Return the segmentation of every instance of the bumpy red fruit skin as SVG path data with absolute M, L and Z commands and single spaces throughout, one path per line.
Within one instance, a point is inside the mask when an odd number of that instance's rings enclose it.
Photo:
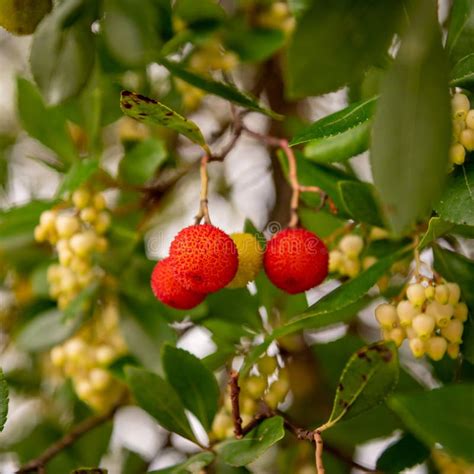
M 277 233 L 268 243 L 264 256 L 264 268 L 268 277 L 274 285 L 290 294 L 295 294 L 311 289 L 323 281 L 328 273 L 328 251 L 324 243 L 314 234 L 304 229 L 286 229 Z
M 201 293 L 209 293 L 217 291 L 225 287 L 234 277 L 238 268 L 238 254 L 235 244 L 229 236 L 218 228 L 208 224 L 190 226 L 180 231 L 171 244 L 170 251 L 170 258 L 172 262 L 174 274 L 179 283 L 187 289 Z
M 205 299 L 206 295 L 201 293 L 194 292 L 186 289 L 176 281 L 172 267 L 171 260 L 167 258 L 156 264 L 151 277 L 151 287 L 156 298 L 162 302 L 176 309 L 190 309 L 198 305 Z

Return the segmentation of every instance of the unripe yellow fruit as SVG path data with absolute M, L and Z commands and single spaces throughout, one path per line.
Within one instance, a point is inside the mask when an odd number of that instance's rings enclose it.
M 458 303 L 461 295 L 461 291 L 459 285 L 456 283 L 447 283 L 446 286 L 447 286 L 449 290 L 449 294 L 448 303 L 454 306 Z
M 100 368 L 96 368 L 90 371 L 89 377 L 91 385 L 95 390 L 102 391 L 106 389 L 110 383 L 112 379 L 112 375 L 105 370 Z
M 372 227 L 370 231 L 370 232 L 369 236 L 371 240 L 378 240 L 387 239 L 390 235 L 388 231 L 382 228 L 378 227 Z
M 97 210 L 93 207 L 87 207 L 83 209 L 82 209 L 80 213 L 80 216 L 81 220 L 90 224 L 94 222 L 96 220 L 98 213 L 97 215 Z
M 349 276 L 350 278 L 354 278 L 355 277 L 359 274 L 360 270 L 360 262 L 358 258 L 353 258 L 349 257 L 346 255 L 344 255 L 343 258 L 342 266 L 341 271 L 340 269 L 341 274 Z
M 56 218 L 57 218 L 57 214 L 56 212 L 51 210 L 47 210 L 42 213 L 40 217 L 40 225 L 43 227 L 47 230 L 51 230 L 55 228 Z
M 467 305 L 463 302 L 461 302 L 454 306 L 454 317 L 460 321 L 464 323 L 467 319 L 468 315 L 468 309 Z
M 400 347 L 403 342 L 405 338 L 405 331 L 401 328 L 394 328 L 389 332 L 389 336 L 388 339 L 394 342 L 398 346 L 396 347 Z
M 71 215 L 64 215 L 64 214 L 57 217 L 56 222 L 56 230 L 60 238 L 66 239 L 70 237 L 77 232 L 80 228 L 80 224 L 77 218 Z
M 426 313 L 434 318 L 438 327 L 444 327 L 448 324 L 450 320 L 453 315 L 454 310 L 452 306 L 448 304 L 441 304 L 436 301 L 432 301 L 427 305 L 426 309 Z
M 43 226 L 39 225 L 35 227 L 34 232 L 34 238 L 36 242 L 41 243 L 46 241 L 48 236 L 48 230 Z
M 98 214 L 94 223 L 94 227 L 97 233 L 99 234 L 103 234 L 107 231 L 110 226 L 111 222 L 111 218 L 108 212 L 104 211 L 103 211 Z
M 430 300 L 434 298 L 435 294 L 435 287 L 431 285 L 426 288 L 425 289 L 425 295 L 426 299 Z
M 70 246 L 73 252 L 80 257 L 84 257 L 89 255 L 95 247 L 97 242 L 97 238 L 95 233 L 91 231 L 87 231 L 85 232 L 79 233 L 73 236 L 70 241 Z
M 452 319 L 447 326 L 441 329 L 441 333 L 449 342 L 454 343 L 460 343 L 463 332 L 464 327 L 462 322 L 457 319 Z
M 85 353 L 87 349 L 86 345 L 81 339 L 77 338 L 73 338 L 66 342 L 64 346 L 64 350 L 68 358 L 72 360 L 77 360 L 82 357 Z
M 452 359 L 457 359 L 458 356 L 460 351 L 460 347 L 459 344 L 455 343 L 449 343 L 447 347 L 447 352 L 448 356 Z
M 406 327 L 405 330 L 407 338 L 410 339 L 417 338 L 417 334 L 415 330 L 411 327 Z
M 470 109 L 470 102 L 468 97 L 465 94 L 457 93 L 451 98 L 451 103 L 454 117 L 460 116 L 465 117 Z
M 72 201 L 74 205 L 77 209 L 83 209 L 87 207 L 91 199 L 91 197 L 90 193 L 87 189 L 81 188 L 75 191 L 72 196 Z
M 459 142 L 465 147 L 467 151 L 473 151 L 474 149 L 474 130 L 467 128 L 461 132 L 459 138 Z
M 245 287 L 249 282 L 254 280 L 258 274 L 262 266 L 263 252 L 260 244 L 254 235 L 247 233 L 235 233 L 230 235 L 237 248 L 239 263 L 237 272 L 234 278 L 226 287 L 232 289 Z
M 364 270 L 368 269 L 369 268 L 377 262 L 377 258 L 374 256 L 365 256 L 362 262 L 362 266 Z
M 243 391 L 253 398 L 258 400 L 262 396 L 265 391 L 267 387 L 267 381 L 266 377 L 253 375 L 248 377 L 244 382 L 243 387 Z
M 467 127 L 474 130 L 474 110 L 469 110 L 466 117 L 466 123 Z
M 406 293 L 407 299 L 415 306 L 419 307 L 423 304 L 426 299 L 425 292 L 425 288 L 420 283 L 416 283 L 408 286 Z
M 266 376 L 273 374 L 277 367 L 278 366 L 276 358 L 271 356 L 263 356 L 258 360 L 257 365 L 259 372 L 263 375 L 268 375 Z
M 429 357 L 434 361 L 438 361 L 442 359 L 446 351 L 447 347 L 447 343 L 445 338 L 437 336 L 432 337 L 426 341 L 426 352 Z
M 257 404 L 255 400 L 249 397 L 240 397 L 240 409 L 242 414 L 252 415 L 256 412 L 257 408 Z M 225 399 L 230 401 L 230 396 Z M 230 412 L 232 408 L 230 406 Z
M 96 359 L 98 363 L 104 366 L 106 366 L 110 364 L 114 359 L 116 354 L 112 347 L 111 347 L 107 345 L 102 345 L 97 348 L 96 353 Z
M 94 390 L 91 384 L 88 380 L 84 379 L 81 380 L 78 380 L 75 384 L 75 389 L 77 394 L 79 398 L 85 401 L 87 401 L 90 396 L 94 394 Z
M 423 313 L 418 315 L 413 319 L 412 324 L 413 329 L 415 330 L 418 336 L 422 340 L 427 340 L 431 335 L 435 328 L 435 319 L 431 316 Z
M 51 11 L 52 7 L 52 0 L 2 0 L 0 3 L 0 26 L 12 33 L 18 35 L 28 35 L 33 33 L 43 17 Z
M 406 327 L 410 326 L 413 319 L 419 312 L 409 300 L 403 300 L 398 303 L 397 308 L 397 313 L 402 327 Z
M 101 211 L 101 210 L 105 209 L 106 205 L 106 201 L 103 195 L 99 193 L 97 194 L 95 194 L 93 198 L 93 205 L 97 211 Z
M 436 301 L 441 304 L 445 304 L 448 303 L 449 297 L 449 289 L 447 285 L 443 284 L 435 286 L 435 298 L 434 296 L 435 301 Z
M 395 327 L 398 321 L 397 311 L 393 305 L 385 303 L 378 306 L 375 310 L 375 316 L 381 327 L 385 329 L 391 329 Z
M 409 344 L 411 350 L 414 356 L 418 358 L 422 357 L 425 353 L 425 343 L 419 338 L 414 338 L 410 339 Z
M 50 357 L 53 365 L 57 367 L 61 367 L 65 362 L 66 358 L 66 354 L 64 350 L 61 346 L 56 346 L 51 350 Z
M 450 147 L 449 154 L 451 163 L 458 165 L 462 165 L 465 161 L 466 151 L 465 147 L 460 143 L 455 143 Z M 461 132 L 459 132 L 460 136 Z
M 339 249 L 350 258 L 354 259 L 354 258 L 358 257 L 362 250 L 364 246 L 364 241 L 360 236 L 356 235 L 349 235 L 344 236 L 339 243 Z
M 228 432 L 228 429 L 233 427 L 233 423 L 232 419 L 229 415 L 224 412 L 219 412 L 215 417 L 212 426 L 212 431 L 214 435 L 217 439 L 222 439 L 226 437 Z
M 331 250 L 329 254 L 329 272 L 332 273 L 339 271 L 343 261 L 343 255 L 341 251 L 337 250 Z

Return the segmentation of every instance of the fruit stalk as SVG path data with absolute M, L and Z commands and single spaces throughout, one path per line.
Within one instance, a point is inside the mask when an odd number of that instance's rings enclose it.
M 203 218 L 206 224 L 212 224 L 210 219 L 208 207 L 208 187 L 209 179 L 207 169 L 207 165 L 209 161 L 209 157 L 206 153 L 201 159 L 200 170 L 200 179 L 201 183 L 200 200 L 199 211 L 195 218 L 195 225 L 200 224 Z

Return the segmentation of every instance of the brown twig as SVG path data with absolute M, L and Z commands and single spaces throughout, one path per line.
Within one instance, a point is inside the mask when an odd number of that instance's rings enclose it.
M 322 457 L 323 453 L 323 442 L 320 431 L 315 429 L 314 434 L 314 440 L 316 448 L 315 449 L 315 460 L 316 464 L 317 474 L 325 474 L 325 471 Z
M 73 444 L 87 433 L 100 425 L 113 418 L 113 417 L 120 406 L 120 403 L 107 413 L 100 415 L 91 417 L 85 420 L 74 428 L 62 438 L 47 448 L 41 455 L 22 466 L 17 472 L 17 474 L 23 474 L 35 472 L 40 473 L 45 472 L 45 468 L 46 464 L 62 451 Z
M 243 437 L 242 420 L 240 413 L 239 396 L 240 392 L 240 388 L 238 384 L 238 379 L 239 375 L 237 371 L 233 370 L 230 372 L 229 383 L 230 394 L 232 409 L 232 415 L 234 426 L 234 434 L 237 439 L 241 439 Z
M 204 217 L 205 224 L 211 224 L 208 207 L 208 187 L 209 181 L 207 169 L 207 165 L 209 161 L 208 155 L 204 155 L 201 159 L 200 170 L 201 189 L 200 196 L 200 204 L 198 213 L 195 218 L 195 224 L 199 224 Z

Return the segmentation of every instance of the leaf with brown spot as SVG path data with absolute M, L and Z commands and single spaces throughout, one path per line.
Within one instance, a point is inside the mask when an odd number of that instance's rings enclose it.
M 371 409 L 383 401 L 395 387 L 398 381 L 399 369 L 397 348 L 393 342 L 379 342 L 363 348 L 352 355 L 341 376 L 334 400 L 333 409 L 328 421 L 319 430 L 328 429 L 342 419 L 352 418 L 367 410 Z
M 150 124 L 159 125 L 172 129 L 181 134 L 200 146 L 205 146 L 205 141 L 201 131 L 197 125 L 158 101 L 129 91 L 122 91 L 120 103 L 123 113 L 139 121 Z

